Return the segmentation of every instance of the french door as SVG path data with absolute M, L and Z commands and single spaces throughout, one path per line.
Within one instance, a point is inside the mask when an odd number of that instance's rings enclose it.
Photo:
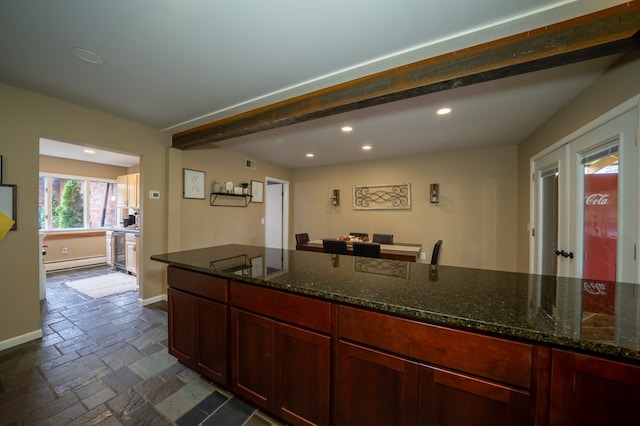
M 539 275 L 529 287 L 533 315 L 543 314 L 550 318 L 558 334 L 605 342 L 623 342 L 627 345 L 640 344 L 640 300 L 635 293 L 635 286 L 616 286 L 615 282 L 640 283 L 637 264 L 638 214 L 638 162 L 637 143 L 638 109 L 634 108 L 604 123 L 533 162 L 532 219 L 532 254 L 530 271 Z M 542 276 L 571 277 L 579 280 L 550 279 Z
M 533 222 L 532 236 L 533 240 L 532 273 L 580 278 L 595 284 L 614 281 L 638 282 L 638 271 L 636 265 L 638 186 L 636 131 L 638 120 L 638 109 L 634 108 L 534 161 Z

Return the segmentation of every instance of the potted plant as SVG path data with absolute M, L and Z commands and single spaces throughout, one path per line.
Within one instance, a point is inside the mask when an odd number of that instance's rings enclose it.
M 245 182 L 243 182 L 239 184 L 242 188 L 242 194 L 247 195 L 249 194 L 249 183 Z

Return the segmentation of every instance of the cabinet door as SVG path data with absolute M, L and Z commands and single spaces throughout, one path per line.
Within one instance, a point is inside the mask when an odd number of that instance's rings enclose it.
M 419 383 L 419 399 L 418 408 L 420 425 L 441 426 L 497 426 L 504 425 L 521 426 L 529 423 L 529 394 L 497 383 L 429 366 L 420 366 Z
M 274 397 L 275 413 L 285 420 L 297 425 L 328 425 L 330 421 L 330 337 L 285 324 L 275 323 L 275 393 Z
M 112 241 L 112 232 L 107 230 L 106 235 L 106 261 L 107 265 L 112 266 L 113 266 L 113 255 L 112 248 L 113 250 Z
M 126 270 L 134 275 L 137 274 L 137 252 L 136 254 L 137 245 L 136 241 L 125 241 L 125 258 Z
M 139 173 L 127 175 L 127 195 L 128 203 L 129 207 L 133 207 L 138 208 L 139 206 Z
M 336 372 L 337 388 L 335 425 L 378 425 L 382 426 L 395 425 L 416 425 L 417 418 L 418 365 L 405 359 L 342 341 L 338 343 Z
M 272 320 L 231 307 L 232 376 L 231 381 L 232 389 L 240 396 L 245 398 L 262 408 L 268 409 L 272 402 L 274 389 L 273 370 L 274 324 Z
M 116 201 L 119 208 L 127 207 L 129 202 L 128 197 L 128 182 L 127 175 L 123 175 L 121 176 L 117 176 L 116 181 Z
M 223 385 L 227 385 L 228 374 L 227 373 L 227 309 L 226 305 L 194 296 L 195 302 L 196 340 L 195 341 L 195 364 L 194 368 L 206 376 Z
M 168 350 L 170 354 L 174 356 L 181 362 L 189 366 L 192 366 L 194 351 L 194 336 L 195 330 L 193 318 L 193 296 L 171 288 L 167 288 L 168 302 Z
M 623 425 L 633 423 L 633 419 L 638 417 L 638 406 L 640 399 L 640 367 L 589 356 L 554 350 L 552 357 L 552 364 L 550 410 L 550 426 L 563 425 Z

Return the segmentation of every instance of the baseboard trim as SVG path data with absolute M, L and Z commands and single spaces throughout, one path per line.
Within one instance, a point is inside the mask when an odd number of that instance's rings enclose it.
M 18 336 L 2 341 L 0 341 L 0 351 L 14 347 L 43 337 L 43 333 L 41 329 L 39 329 L 34 331 Z
M 168 300 L 166 294 L 162 294 L 162 295 L 155 296 L 150 298 L 144 299 L 139 298 L 138 301 L 138 305 L 142 307 L 145 306 L 155 303 Z
M 61 261 L 45 263 L 45 269 L 47 272 L 74 268 L 84 267 L 98 265 L 102 265 L 106 264 L 106 256 L 97 256 L 99 257 L 94 257 Z

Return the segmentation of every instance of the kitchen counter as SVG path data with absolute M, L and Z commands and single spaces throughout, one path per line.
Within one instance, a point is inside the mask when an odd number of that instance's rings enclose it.
M 637 364 L 640 360 L 640 285 L 628 283 L 585 283 L 581 280 L 467 268 L 441 266 L 433 267 L 427 264 L 240 245 L 220 246 L 151 256 L 152 260 L 189 270 L 250 283 L 279 290 L 373 310 L 415 320 L 504 337 L 513 340 L 538 342 L 552 346 L 616 358 Z M 588 327 L 582 322 L 594 316 L 601 319 Z
M 139 235 L 139 229 L 133 228 L 114 227 L 112 228 L 105 228 L 106 231 L 119 232 L 126 233 L 130 233 L 134 234 Z

